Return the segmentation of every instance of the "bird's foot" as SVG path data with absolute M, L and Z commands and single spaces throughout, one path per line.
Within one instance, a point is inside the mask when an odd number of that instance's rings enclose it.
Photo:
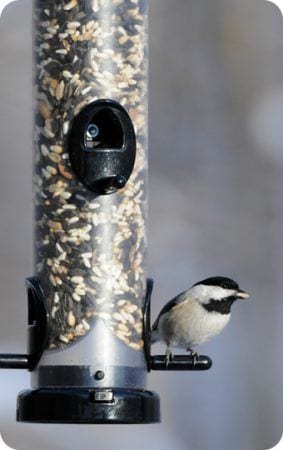
M 193 361 L 193 365 L 194 367 L 197 361 L 198 363 L 199 357 L 198 353 L 193 350 L 194 349 L 188 348 L 187 347 L 186 351 L 190 352 L 190 356 L 192 357 Z
M 165 354 L 165 359 L 166 369 L 171 361 L 172 363 L 174 359 L 174 358 L 173 354 L 169 348 L 167 348 Z

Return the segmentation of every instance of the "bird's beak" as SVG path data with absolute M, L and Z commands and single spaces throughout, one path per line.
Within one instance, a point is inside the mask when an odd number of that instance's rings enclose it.
M 242 299 L 246 299 L 250 297 L 250 295 L 246 292 L 242 290 L 239 290 L 237 293 L 237 297 Z

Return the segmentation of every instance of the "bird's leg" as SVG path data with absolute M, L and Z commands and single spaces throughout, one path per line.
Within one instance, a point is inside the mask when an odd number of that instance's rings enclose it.
M 196 352 L 191 348 L 187 348 L 186 351 L 190 352 L 190 355 L 193 359 L 193 365 L 195 365 L 198 360 L 199 356 L 197 352 Z
M 168 367 L 170 360 L 172 363 L 173 359 L 173 354 L 171 350 L 169 344 L 166 349 L 165 356 L 165 360 L 166 368 Z

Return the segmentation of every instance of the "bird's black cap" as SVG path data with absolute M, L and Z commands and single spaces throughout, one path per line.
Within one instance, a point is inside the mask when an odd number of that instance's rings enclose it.
M 239 285 L 233 280 L 229 278 L 220 276 L 215 276 L 217 277 L 211 277 L 198 282 L 192 286 L 202 285 L 201 284 L 205 285 L 214 286 L 218 286 L 225 289 L 238 290 L 239 290 Z

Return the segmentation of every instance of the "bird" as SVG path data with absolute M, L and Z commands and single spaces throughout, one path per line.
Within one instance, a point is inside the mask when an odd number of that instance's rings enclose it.
M 221 332 L 227 325 L 231 316 L 231 306 L 236 300 L 249 298 L 249 294 L 245 291 L 240 289 L 238 284 L 230 278 L 219 276 L 214 276 L 203 280 L 196 283 L 189 289 L 170 300 L 161 310 L 151 329 L 151 340 L 152 344 L 158 341 L 163 341 L 166 345 L 165 360 L 167 366 L 174 358 L 172 351 L 172 347 L 182 348 L 189 352 L 195 364 L 198 359 L 198 354 L 195 350 L 195 347 L 208 341 Z

